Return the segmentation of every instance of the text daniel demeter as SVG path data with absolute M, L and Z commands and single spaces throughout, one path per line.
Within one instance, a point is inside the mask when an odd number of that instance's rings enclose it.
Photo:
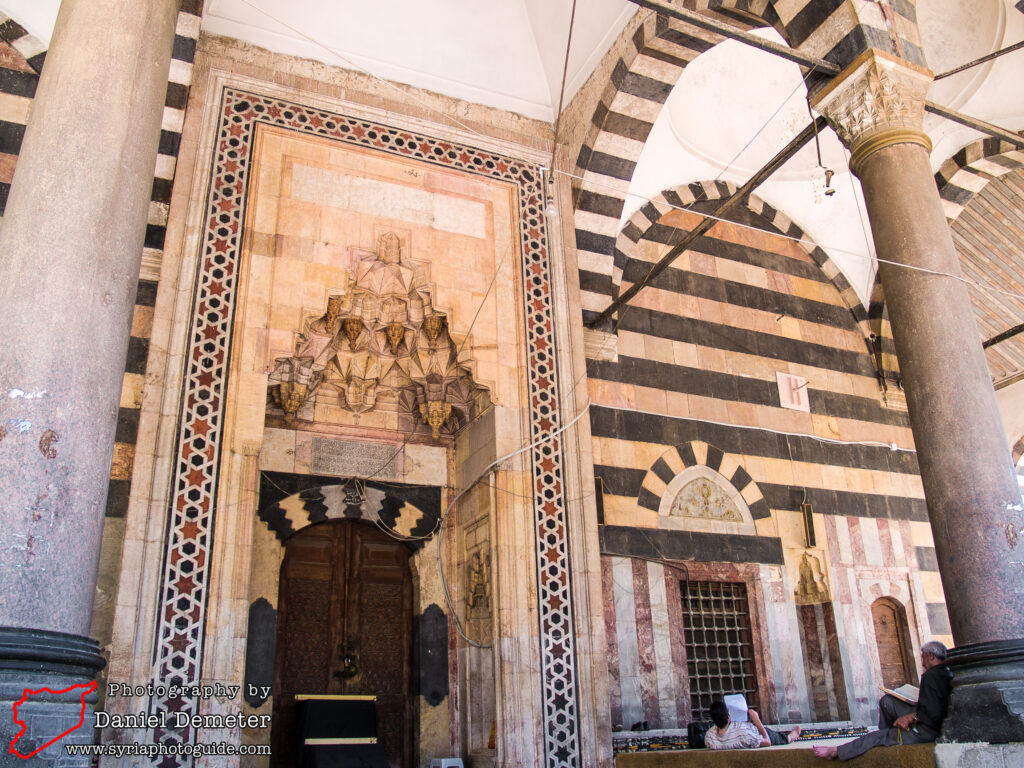
M 270 726 L 271 714 L 262 715 L 237 713 L 233 714 L 190 714 L 183 712 L 170 712 L 158 710 L 152 713 L 140 712 L 136 714 L 111 714 L 100 711 L 95 712 L 95 728 L 111 727 L 118 728 L 147 728 L 164 727 L 183 728 L 188 727 L 208 729 L 241 727 L 246 728 L 265 728 Z

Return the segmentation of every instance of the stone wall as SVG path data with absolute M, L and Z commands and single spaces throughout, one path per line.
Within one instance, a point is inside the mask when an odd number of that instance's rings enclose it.
M 639 720 L 683 727 L 688 716 L 685 660 L 666 651 L 679 624 L 671 618 L 681 576 L 656 563 L 748 564 L 757 571 L 757 609 L 768 638 L 757 656 L 763 686 L 772 693 L 761 705 L 766 716 L 781 721 L 852 719 L 870 723 L 880 672 L 870 605 L 886 595 L 905 607 L 915 647 L 933 637 L 951 641 L 906 411 L 886 406 L 860 319 L 812 257 L 813 243 L 778 226 L 783 218 L 754 198 L 734 224 L 718 223 L 619 313 L 617 332 L 587 346 L 595 474 L 602 480 L 607 623 L 611 645 L 612 717 L 626 729 Z M 623 259 L 623 288 L 638 280 L 699 217 L 670 206 L 653 224 L 618 240 Z M 724 489 L 708 496 L 707 510 L 679 500 L 697 468 Z M 812 505 L 814 540 L 809 542 L 800 509 L 803 502 Z M 785 382 L 796 381 L 796 407 L 781 406 L 793 397 Z M 705 183 L 702 197 L 728 194 Z M 639 570 L 644 579 L 611 578 Z
M 420 703 L 419 759 L 469 751 L 510 764 L 602 764 L 610 760 L 610 740 L 592 703 L 604 674 L 589 672 L 602 638 L 588 623 L 598 587 L 587 575 L 597 567 L 597 547 L 577 551 L 586 511 L 578 456 L 548 438 L 578 414 L 563 415 L 562 376 L 570 375 L 565 278 L 557 234 L 544 222 L 540 169 L 550 128 L 541 124 L 218 38 L 201 38 L 167 230 L 148 371 L 154 382 L 145 389 L 115 622 L 112 678 L 139 682 L 171 676 L 238 683 L 244 679 L 250 631 L 263 638 L 274 603 L 280 543 L 260 504 L 260 477 L 309 477 L 317 471 L 317 440 L 361 443 L 396 450 L 392 482 L 446 486 L 444 497 L 481 483 L 459 506 L 440 545 L 454 608 L 440 602 L 434 539 L 414 558 L 421 626 L 448 623 L 449 696 Z M 284 410 L 278 363 L 303 356 L 332 295 L 349 295 L 386 234 L 393 232 L 434 307 L 445 312 L 457 362 L 488 392 L 489 408 L 468 428 L 431 430 L 408 404 L 357 410 L 334 389 Z M 117 702 L 126 711 L 148 706 L 214 714 L 230 704 L 203 701 L 125 700 Z M 159 733 L 161 740 L 261 741 L 265 734 L 225 732 Z M 494 638 L 463 654 L 451 610 L 459 611 L 470 636 Z M 301 497 L 285 504 L 292 529 L 302 526 Z M 490 569 L 489 608 L 485 608 L 478 568 Z M 399 347 L 412 341 L 382 336 L 373 343 Z M 489 475 L 494 458 L 515 452 Z

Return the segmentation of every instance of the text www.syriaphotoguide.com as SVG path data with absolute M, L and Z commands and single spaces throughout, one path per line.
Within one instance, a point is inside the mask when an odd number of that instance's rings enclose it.
M 153 757 L 167 755 L 183 755 L 197 757 L 208 755 L 270 755 L 270 745 L 238 745 L 225 742 L 215 742 L 203 744 L 116 744 L 82 745 L 66 744 L 65 749 L 69 755 L 126 757 L 127 756 L 142 756 Z

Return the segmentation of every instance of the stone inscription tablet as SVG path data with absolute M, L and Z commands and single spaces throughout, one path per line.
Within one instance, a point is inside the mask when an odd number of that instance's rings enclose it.
M 404 457 L 404 451 L 397 445 L 365 442 L 349 441 L 313 436 L 312 444 L 311 473 L 316 474 L 366 478 L 391 479 L 399 479 L 400 465 Z

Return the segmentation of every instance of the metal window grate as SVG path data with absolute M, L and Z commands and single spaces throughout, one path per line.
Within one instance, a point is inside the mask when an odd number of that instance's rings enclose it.
M 726 694 L 743 693 L 751 707 L 759 708 L 755 667 L 746 588 L 746 584 L 700 581 L 680 582 L 682 600 L 684 631 L 690 690 L 692 721 L 710 720 L 709 707 L 712 702 Z

